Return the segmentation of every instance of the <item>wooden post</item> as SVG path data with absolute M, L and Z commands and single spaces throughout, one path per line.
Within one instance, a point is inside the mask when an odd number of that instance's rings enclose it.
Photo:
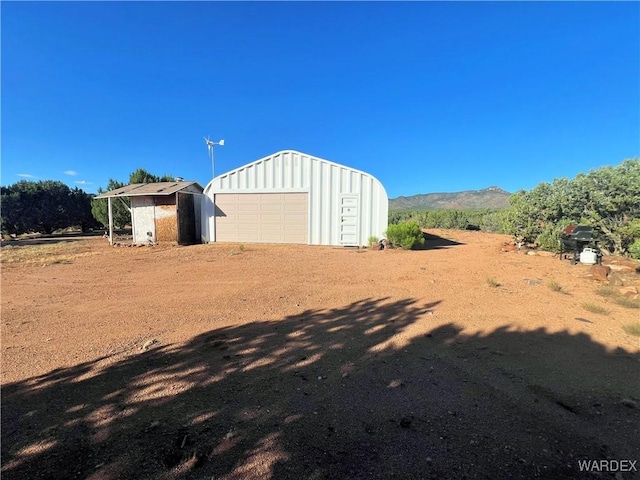
M 108 208 L 109 228 L 109 241 L 112 246 L 113 244 L 113 225 L 112 202 L 112 198 L 108 196 Z

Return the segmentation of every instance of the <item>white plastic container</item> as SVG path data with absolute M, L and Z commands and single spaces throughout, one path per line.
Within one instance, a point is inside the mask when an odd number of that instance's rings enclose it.
M 580 255 L 580 263 L 584 264 L 588 264 L 592 265 L 597 263 L 597 254 L 595 250 L 591 248 L 584 248 Z

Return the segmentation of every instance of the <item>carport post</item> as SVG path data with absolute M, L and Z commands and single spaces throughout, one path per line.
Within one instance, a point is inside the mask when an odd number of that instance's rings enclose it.
M 108 208 L 109 228 L 109 241 L 112 246 L 113 244 L 113 233 L 112 202 L 112 197 L 108 197 Z

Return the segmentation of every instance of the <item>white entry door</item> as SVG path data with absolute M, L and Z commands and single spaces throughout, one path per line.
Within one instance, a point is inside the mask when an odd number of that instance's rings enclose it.
M 347 246 L 355 246 L 359 245 L 358 236 L 358 195 L 344 194 L 340 198 L 340 244 Z

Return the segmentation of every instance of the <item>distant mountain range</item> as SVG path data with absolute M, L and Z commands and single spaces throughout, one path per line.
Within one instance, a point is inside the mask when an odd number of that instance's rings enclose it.
M 419 194 L 407 197 L 402 196 L 389 200 L 389 210 L 431 210 L 454 209 L 464 210 L 471 209 L 484 209 L 488 208 L 493 209 L 507 208 L 509 205 L 508 199 L 512 194 L 496 186 L 492 186 L 485 189 L 448 193 L 437 193 Z

